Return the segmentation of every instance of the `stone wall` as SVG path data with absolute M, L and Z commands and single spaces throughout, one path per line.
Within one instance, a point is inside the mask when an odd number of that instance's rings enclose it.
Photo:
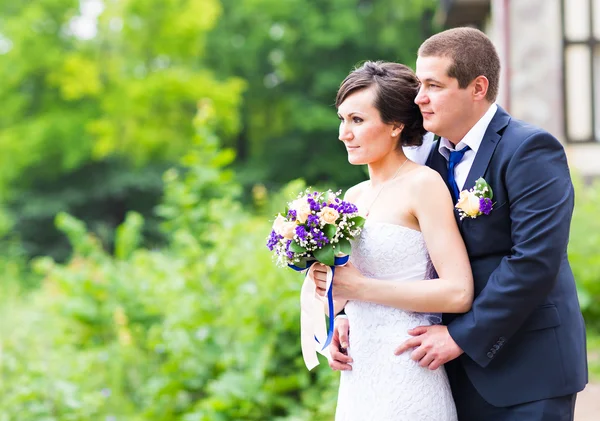
M 513 0 L 506 3 L 510 4 L 510 59 L 508 79 L 510 83 L 510 110 L 512 115 L 545 129 L 564 142 L 565 138 L 563 99 L 562 90 L 562 34 L 560 8 L 560 0 L 531 0 L 523 1 Z

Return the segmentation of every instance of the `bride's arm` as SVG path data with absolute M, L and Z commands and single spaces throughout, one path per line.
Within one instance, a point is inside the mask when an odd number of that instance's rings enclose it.
M 417 219 L 431 258 L 439 278 L 429 280 L 409 281 L 396 280 L 399 282 L 387 280 L 383 281 L 364 277 L 352 266 L 336 272 L 334 293 L 345 298 L 372 302 L 418 312 L 435 312 L 462 313 L 468 311 L 472 305 L 474 290 L 472 273 L 466 249 L 454 217 L 452 199 L 444 182 L 436 172 L 429 170 L 420 170 L 413 180 L 418 187 L 412 192 L 413 214 Z

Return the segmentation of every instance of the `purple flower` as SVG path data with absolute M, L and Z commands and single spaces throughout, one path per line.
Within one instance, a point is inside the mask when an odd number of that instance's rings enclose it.
M 287 215 L 288 219 L 292 221 L 296 221 L 297 217 L 297 211 L 295 210 L 289 210 Z
M 277 244 L 283 237 L 282 236 L 277 234 L 274 230 L 272 230 L 267 242 L 267 246 L 271 252 Z
M 315 241 L 316 241 L 317 247 L 323 247 L 324 245 L 329 243 L 329 240 L 325 234 L 321 231 L 315 228 L 314 227 L 311 231 L 312 236 Z
M 306 224 L 309 228 L 312 227 L 318 227 L 319 225 L 319 217 L 311 214 L 307 218 Z
M 480 202 L 479 207 L 481 213 L 487 215 L 489 215 L 492 210 L 493 207 L 492 200 L 488 198 L 480 198 Z
M 308 233 L 305 227 L 300 225 L 301 226 L 297 226 L 295 230 L 295 234 L 303 241 L 307 241 L 306 240 Z
M 307 200 L 310 206 L 311 211 L 315 211 L 317 212 L 321 210 L 321 204 L 312 198 L 310 197 L 309 196 Z
M 293 259 L 294 255 L 294 252 L 290 251 L 290 246 L 292 242 L 292 240 L 288 240 L 286 243 L 286 255 L 289 259 Z
M 358 211 L 357 207 L 353 204 L 345 201 L 341 201 L 341 203 L 337 204 L 333 204 L 329 206 L 335 209 L 341 214 L 348 214 L 355 213 Z

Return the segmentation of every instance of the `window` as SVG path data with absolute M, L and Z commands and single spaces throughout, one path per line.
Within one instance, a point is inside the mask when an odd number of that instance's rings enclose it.
M 565 104 L 565 124 L 567 141 L 571 143 L 600 142 L 600 0 L 561 0 L 562 27 L 564 40 L 563 61 L 563 72 L 564 78 L 563 88 Z

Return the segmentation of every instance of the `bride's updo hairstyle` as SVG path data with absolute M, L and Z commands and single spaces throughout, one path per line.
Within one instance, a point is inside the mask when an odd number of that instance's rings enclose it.
M 374 105 L 379 112 L 383 122 L 387 124 L 400 123 L 404 125 L 398 146 L 422 146 L 422 139 L 426 131 L 423 127 L 422 116 L 418 106 L 414 102 L 419 90 L 419 82 L 414 73 L 410 68 L 402 64 L 382 61 L 367 61 L 361 66 L 352 71 L 341 84 L 336 97 L 336 107 L 338 108 L 346 98 L 354 92 L 376 86 L 376 97 Z

